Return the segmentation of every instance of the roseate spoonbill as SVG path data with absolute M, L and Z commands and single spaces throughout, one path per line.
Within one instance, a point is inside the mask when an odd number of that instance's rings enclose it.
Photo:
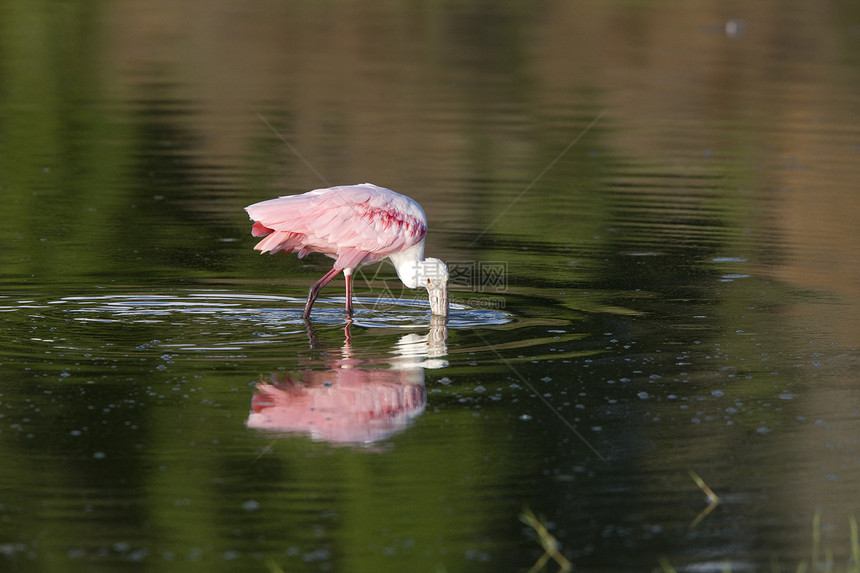
M 401 281 L 409 288 L 425 287 L 428 291 L 431 313 L 435 315 L 448 316 L 447 282 L 449 277 L 446 265 L 440 259 L 424 258 L 424 242 L 427 229 L 426 215 L 420 205 L 412 199 L 385 188 L 368 183 L 311 190 L 303 194 L 281 197 L 253 204 L 245 208 L 253 222 L 252 235 L 263 238 L 254 248 L 262 253 L 297 252 L 299 259 L 312 252 L 319 252 L 335 259 L 334 267 L 310 288 L 303 316 L 308 320 L 314 302 L 322 288 L 343 270 L 346 282 L 346 313 L 352 316 L 352 272 L 356 267 L 390 258 Z

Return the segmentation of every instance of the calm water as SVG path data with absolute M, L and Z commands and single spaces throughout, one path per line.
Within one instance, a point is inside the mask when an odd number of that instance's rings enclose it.
M 0 459 L 0 571 L 528 571 L 544 552 L 522 512 L 537 514 L 576 571 L 856 570 L 853 520 L 860 515 L 860 226 L 860 9 L 854 2 L 786 3 L 657 2 L 427 3 L 118 1 L 109 3 L 0 1 Z M 329 259 L 258 255 L 244 205 L 322 186 L 366 181 L 407 193 L 423 204 L 431 222 L 426 252 L 449 262 L 454 274 L 453 311 L 447 324 L 431 321 L 425 298 L 401 287 L 390 264 L 365 267 L 357 278 L 357 315 L 347 324 L 340 279 L 324 290 L 309 329 L 301 319 L 306 288 L 329 268 Z M 719 497 L 712 505 L 696 476 Z

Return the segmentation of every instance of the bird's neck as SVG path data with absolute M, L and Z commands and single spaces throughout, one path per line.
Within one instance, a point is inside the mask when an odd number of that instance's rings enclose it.
M 418 288 L 420 279 L 420 268 L 419 263 L 424 260 L 424 242 L 423 241 L 402 252 L 393 254 L 389 257 L 396 269 L 398 276 L 407 288 Z

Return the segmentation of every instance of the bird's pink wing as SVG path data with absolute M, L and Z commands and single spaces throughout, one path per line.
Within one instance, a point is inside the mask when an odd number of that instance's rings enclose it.
M 255 222 L 252 232 L 255 236 L 266 236 L 254 248 L 263 252 L 298 252 L 300 256 L 312 252 L 322 252 L 337 259 L 335 268 L 353 268 L 359 264 L 381 260 L 391 254 L 405 250 L 423 240 L 426 233 L 426 219 L 419 205 L 408 198 L 381 187 L 366 184 L 315 190 L 301 195 L 283 197 L 251 205 L 245 209 Z

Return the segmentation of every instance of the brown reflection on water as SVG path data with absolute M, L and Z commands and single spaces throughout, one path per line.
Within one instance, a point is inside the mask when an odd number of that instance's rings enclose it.
M 161 0 L 151 3 L 121 2 L 111 5 L 108 68 L 133 99 L 158 84 L 161 97 L 190 102 L 196 112 L 187 118 L 187 128 L 196 133 L 199 156 L 215 158 L 220 166 L 246 158 L 250 149 L 273 136 L 253 112 L 259 108 L 315 169 L 313 173 L 281 143 L 273 147 L 260 170 L 270 176 L 275 187 L 291 193 L 333 183 L 372 181 L 413 194 L 442 226 L 478 234 L 485 229 L 474 213 L 485 201 L 463 193 L 476 178 L 512 180 L 513 192 L 494 209 L 505 207 L 598 112 L 606 109 L 605 125 L 617 127 L 601 135 L 613 155 L 644 163 L 625 175 L 633 180 L 642 169 L 677 175 L 719 175 L 726 189 L 761 188 L 739 206 L 747 217 L 780 188 L 789 192 L 777 224 L 769 215 L 753 222 L 752 237 L 798 234 L 797 246 L 828 228 L 849 230 L 843 237 L 858 244 L 849 210 L 816 207 L 844 201 L 850 180 L 840 170 L 855 152 L 851 137 L 829 137 L 840 125 L 857 120 L 853 81 L 827 81 L 840 71 L 832 66 L 847 56 L 845 43 L 833 38 L 839 9 L 799 8 L 791 26 L 771 15 L 780 5 L 769 1 L 734 9 L 713 1 L 684 6 L 657 2 L 634 9 L 621 2 L 549 3 L 537 9 L 516 3 L 444 5 L 437 11 L 410 4 L 292 3 L 264 1 L 251 5 L 230 0 L 178 3 Z M 821 266 L 821 256 L 782 276 L 808 276 L 809 264 Z M 830 176 L 812 178 L 813 194 L 803 174 L 817 165 Z M 855 285 L 857 265 L 835 263 Z M 545 181 L 572 175 L 563 170 L 547 173 Z M 499 225 L 520 224 L 510 216 Z

